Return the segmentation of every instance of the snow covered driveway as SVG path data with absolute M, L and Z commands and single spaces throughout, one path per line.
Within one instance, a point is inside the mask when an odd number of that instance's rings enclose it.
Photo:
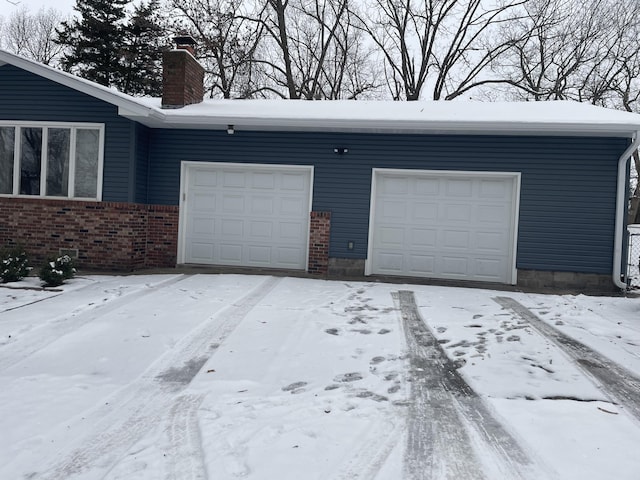
M 232 275 L 159 275 L 155 276 L 95 276 L 75 279 L 58 291 L 0 288 L 0 479 L 8 479 L 319 479 L 581 479 L 638 479 L 639 455 L 640 299 L 537 295 L 454 288 Z M 558 339 L 569 339 L 573 350 Z

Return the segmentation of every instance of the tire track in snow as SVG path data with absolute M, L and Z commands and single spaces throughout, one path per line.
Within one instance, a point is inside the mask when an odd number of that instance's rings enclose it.
M 543 478 L 515 438 L 505 429 L 478 395 L 466 382 L 419 314 L 412 291 L 401 291 L 391 293 L 401 312 L 411 365 L 411 396 L 409 404 L 407 446 L 405 456 L 405 480 L 430 479 L 485 479 L 485 465 L 477 457 L 474 440 L 478 440 L 493 453 L 492 457 L 497 460 L 496 467 L 505 478 L 516 479 Z
M 633 416 L 640 421 L 640 379 L 623 367 L 582 343 L 561 332 L 537 317 L 534 313 L 511 297 L 496 297 L 492 299 L 505 309 L 509 310 L 530 324 L 534 329 L 557 345 L 563 352 L 571 358 L 576 366 L 590 378 L 594 380 L 595 386 L 618 402 Z
M 104 303 L 93 306 L 90 309 L 78 312 L 66 312 L 56 318 L 57 311 L 53 310 L 47 311 L 47 315 L 54 316 L 54 320 L 21 333 L 19 339 L 14 342 L 6 344 L 0 349 L 0 372 L 24 360 L 38 351 L 53 343 L 62 337 L 103 316 L 138 300 L 189 278 L 192 275 L 179 275 L 135 291 L 117 297 Z M 65 296 L 65 305 L 73 304 L 74 297 L 78 296 L 77 303 L 85 306 L 88 299 L 84 288 L 72 291 Z M 99 298 L 105 295 L 104 284 L 99 284 L 100 291 L 95 295 Z M 22 315 L 23 311 L 17 311 L 15 315 Z M 38 309 L 44 309 L 44 305 L 38 305 Z M 44 300 L 49 300 L 56 297 L 50 297 Z
M 176 395 L 183 391 L 209 358 L 255 306 L 277 286 L 281 278 L 270 277 L 238 301 L 224 309 L 191 331 L 168 352 L 157 360 L 140 378 L 112 396 L 106 404 L 87 414 L 82 422 L 91 425 L 91 431 L 83 438 L 78 438 L 73 449 L 51 468 L 38 477 L 49 480 L 68 480 L 82 477 L 90 470 L 100 470 L 103 474 L 108 471 L 125 455 L 127 451 L 164 417 L 169 414 Z M 195 443 L 187 448 L 195 451 L 196 437 L 189 437 Z M 187 410 L 186 417 L 190 415 Z M 195 474 L 199 472 L 196 467 Z
M 56 293 L 49 296 L 33 300 L 27 303 L 22 304 L 12 307 L 7 308 L 0 311 L 0 314 L 12 311 L 31 306 L 32 305 L 57 297 L 63 294 L 63 292 L 59 292 L 61 293 Z
M 363 433 L 363 438 L 358 449 L 349 453 L 350 459 L 347 461 L 345 466 L 341 466 L 339 474 L 331 476 L 336 480 L 354 480 L 358 479 L 367 480 L 375 479 L 393 450 L 400 441 L 403 434 L 403 429 L 399 424 L 384 420 L 380 420 L 375 423 Z
M 204 395 L 182 395 L 176 399 L 170 411 L 168 430 L 170 447 L 167 454 L 169 467 L 167 474 L 167 480 L 207 480 L 206 468 L 204 464 L 204 455 L 198 422 L 197 411 L 204 398 Z

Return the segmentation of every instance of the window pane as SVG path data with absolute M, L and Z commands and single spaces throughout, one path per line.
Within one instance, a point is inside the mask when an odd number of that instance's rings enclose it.
M 97 193 L 98 160 L 99 156 L 99 130 L 95 129 L 78 129 L 76 143 L 75 188 L 75 197 L 97 198 Z
M 0 194 L 13 194 L 14 155 L 15 141 L 15 127 L 0 127 Z
M 21 128 L 21 135 L 20 176 L 20 194 L 29 195 L 40 195 L 41 162 L 42 144 L 42 128 Z
M 47 160 L 47 174 L 46 195 L 53 196 L 68 196 L 69 165 L 70 143 L 70 129 L 60 128 L 49 128 L 48 133 Z

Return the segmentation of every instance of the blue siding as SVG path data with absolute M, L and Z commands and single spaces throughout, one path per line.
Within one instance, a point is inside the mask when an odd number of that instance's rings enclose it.
M 105 160 L 103 190 L 103 201 L 133 201 L 134 197 L 131 181 L 134 176 L 133 170 L 135 151 L 132 147 L 132 141 L 135 134 L 135 122 L 119 117 L 117 113 L 117 107 L 41 77 L 25 71 L 11 65 L 0 66 L 0 120 L 84 122 L 105 123 Z
M 143 125 L 137 124 L 136 127 L 136 156 L 135 179 L 135 202 L 140 203 L 148 203 L 148 190 L 149 150 L 149 129 Z
M 600 138 L 497 136 L 409 135 L 338 133 L 258 132 L 237 131 L 233 136 L 220 131 L 186 130 L 152 130 L 151 135 L 149 193 L 149 203 L 178 204 L 179 197 L 180 161 L 193 161 L 315 165 L 313 210 L 332 212 L 330 256 L 341 258 L 366 258 L 372 167 L 384 168 L 522 172 L 522 179 L 517 268 L 610 274 L 613 248 L 617 159 L 629 142 L 624 138 Z M 337 146 L 349 148 L 345 155 L 336 155 L 333 150 Z M 347 241 L 355 241 L 354 251 L 347 250 Z

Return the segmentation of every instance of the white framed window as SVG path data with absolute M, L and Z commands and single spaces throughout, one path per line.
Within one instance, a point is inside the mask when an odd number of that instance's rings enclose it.
M 70 198 L 88 200 L 101 200 L 102 192 L 104 138 L 104 124 L 74 123 L 20 122 L 0 121 L 0 195 L 55 198 Z

